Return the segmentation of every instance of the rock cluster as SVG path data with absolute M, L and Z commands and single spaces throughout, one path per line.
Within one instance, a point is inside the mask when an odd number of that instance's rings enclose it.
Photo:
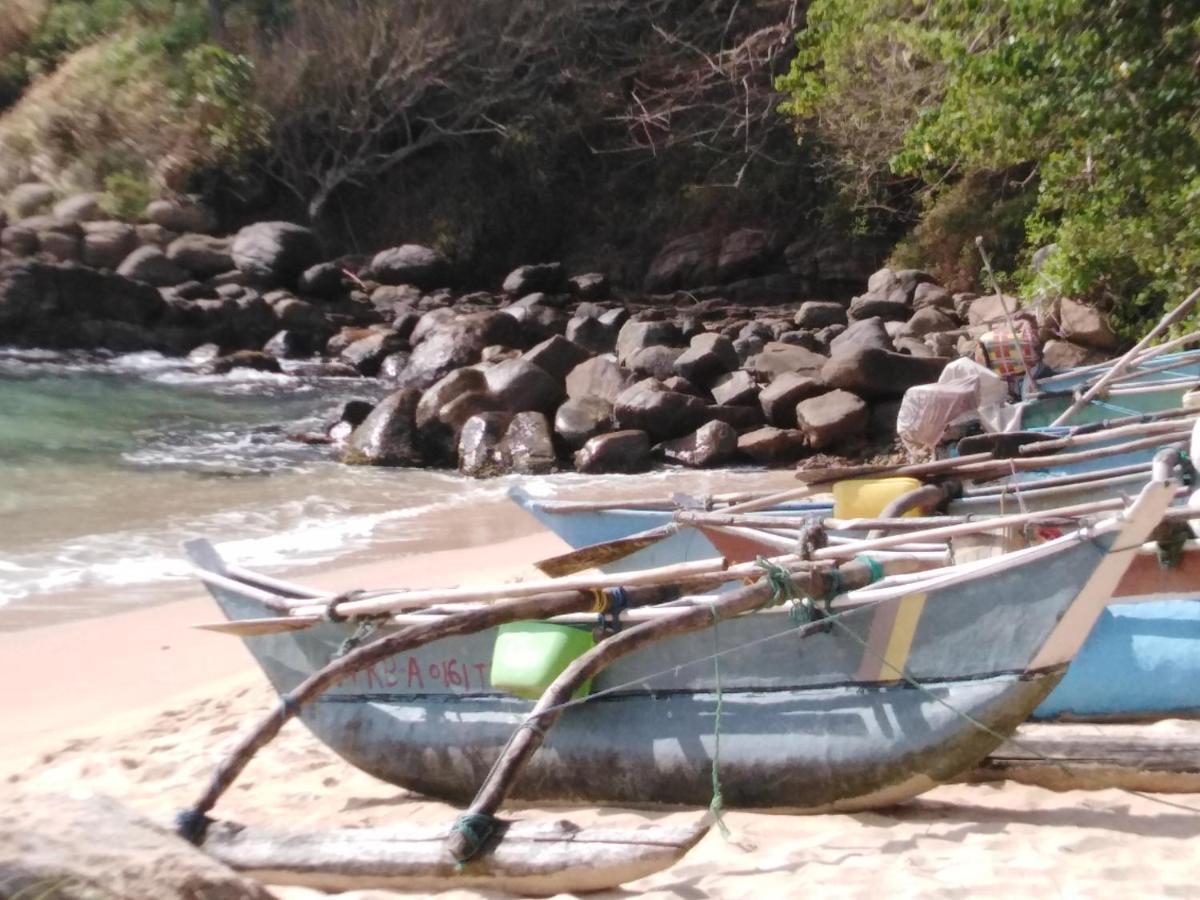
M 586 472 L 643 470 L 659 460 L 696 468 L 743 461 L 781 465 L 817 451 L 852 452 L 871 439 L 889 438 L 897 401 L 908 387 L 936 380 L 945 364 L 1018 307 L 1014 299 L 948 293 L 923 271 L 881 269 L 870 275 L 865 292 L 846 301 L 805 298 L 788 279 L 825 256 L 747 229 L 717 238 L 701 233 L 669 242 L 650 267 L 643 295 L 614 299 L 605 275 L 570 273 L 559 261 L 521 265 L 493 291 L 455 291 L 452 267 L 434 249 L 413 243 L 384 249 L 367 258 L 324 260 L 314 233 L 287 222 L 259 222 L 226 237 L 216 236 L 214 217 L 195 204 L 156 201 L 140 225 L 104 220 L 94 197 L 68 198 L 42 213 L 52 199 L 31 188 L 9 198 L 7 209 L 34 210 L 0 230 L 0 340 L 49 346 L 160 350 L 205 358 L 216 372 L 245 367 L 278 372 L 280 359 L 320 356 L 323 372 L 381 379 L 395 391 L 370 412 L 359 408 L 332 428 L 347 463 L 400 466 L 456 466 L 470 475 L 546 471 L 568 465 Z M 1102 316 L 1088 307 L 1063 299 L 1054 310 L 1047 356 L 1073 365 L 1116 343 Z M 656 293 L 685 287 L 687 296 Z

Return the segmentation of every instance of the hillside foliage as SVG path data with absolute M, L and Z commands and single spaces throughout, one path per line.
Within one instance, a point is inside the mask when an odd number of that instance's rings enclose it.
M 784 109 L 829 149 L 828 171 L 851 201 L 862 206 L 889 202 L 889 192 L 915 192 L 925 203 L 923 242 L 928 246 L 959 246 L 941 256 L 962 260 L 973 234 L 934 233 L 940 205 L 962 208 L 963 184 L 973 184 L 979 219 L 990 213 L 1012 227 L 998 240 L 1017 251 L 1008 261 L 1009 276 L 1028 292 L 1053 291 L 1087 298 L 1108 308 L 1122 327 L 1131 332 L 1190 291 L 1200 277 L 1200 78 L 1200 5 L 1142 0 L 813 0 L 790 73 L 779 85 L 790 94 Z M 1021 266 L 1038 246 L 1059 246 L 1039 274 Z M 1029 197 L 1020 222 L 1011 221 L 1021 193 Z

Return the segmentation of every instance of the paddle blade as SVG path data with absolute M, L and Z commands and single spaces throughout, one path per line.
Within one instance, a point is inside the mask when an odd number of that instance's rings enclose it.
M 534 563 L 535 567 L 550 577 L 560 577 L 621 560 L 676 533 L 678 527 L 674 522 L 625 537 L 584 547 Z
M 241 637 L 261 636 L 305 629 L 320 621 L 319 616 L 286 616 L 196 624 L 192 628 Z

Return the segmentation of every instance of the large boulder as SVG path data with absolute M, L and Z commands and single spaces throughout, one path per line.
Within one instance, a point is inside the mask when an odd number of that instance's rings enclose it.
M 936 306 L 927 306 L 914 313 L 904 326 L 900 333 L 904 337 L 921 339 L 927 334 L 952 331 L 958 328 L 960 324 L 956 316 Z
M 190 232 L 209 233 L 216 231 L 218 226 L 217 218 L 211 210 L 197 203 L 187 200 L 172 201 L 164 200 L 156 200 L 148 204 L 143 214 L 147 221 L 164 229 L 179 234 Z
M 798 427 L 804 434 L 808 444 L 815 451 L 839 444 L 861 439 L 867 428 L 869 413 L 867 404 L 856 395 L 843 390 L 836 390 L 801 401 L 796 408 L 795 414 Z
M 613 403 L 619 394 L 629 386 L 631 380 L 630 376 L 611 356 L 603 355 L 594 357 L 579 364 L 568 374 L 565 384 L 567 395 L 572 399 L 594 397 Z
M 501 452 L 509 471 L 524 474 L 543 474 L 553 471 L 556 461 L 550 426 L 545 416 L 538 412 L 526 411 L 514 415 L 505 432 L 501 445 Z
M 47 185 L 37 182 L 28 182 L 17 185 L 9 194 L 5 206 L 11 218 L 17 220 L 40 214 L 48 210 L 54 201 L 55 191 Z
M 801 431 L 792 429 L 783 429 L 767 426 L 740 435 L 737 440 L 738 453 L 755 462 L 765 465 L 779 465 L 793 462 L 804 454 L 806 450 L 805 436 Z
M 524 339 L 516 322 L 511 317 L 495 312 L 482 312 L 449 318 L 431 327 L 419 340 L 416 331 L 410 340 L 415 346 L 407 368 L 401 377 L 401 383 L 407 386 L 424 389 L 455 369 L 474 364 L 480 360 L 484 348 L 493 345 L 518 346 Z
M 0 818 L 0 897 L 53 900 L 272 900 L 271 891 L 240 875 L 168 829 L 101 795 L 26 793 L 6 788 L 3 814 Z
M 753 376 L 748 372 L 740 369 L 722 376 L 714 383 L 711 389 L 712 397 L 717 404 L 723 406 L 746 406 L 755 404 L 759 397 L 760 389 Z
M 507 469 L 501 443 L 511 417 L 509 413 L 493 411 L 476 414 L 467 419 L 462 427 L 458 441 L 458 469 L 464 474 L 475 478 L 490 477 L 504 473 Z
M 593 354 L 609 353 L 615 349 L 619 327 L 604 323 L 599 317 L 583 316 L 577 314 L 568 321 L 564 334 L 566 339 Z
M 213 359 L 208 367 L 213 374 L 226 374 L 239 369 L 280 374 L 282 369 L 277 359 L 265 352 L 252 350 L 241 350 Z
M 568 287 L 573 295 L 582 300 L 603 300 L 608 298 L 610 291 L 610 285 L 608 276 L 601 273 L 584 273 L 568 278 Z
M 779 342 L 768 342 L 762 350 L 747 363 L 747 368 L 760 380 L 768 382 L 785 373 L 803 374 L 815 378 L 829 359 L 825 356 L 795 345 Z
M 705 232 L 686 235 L 672 241 L 662 248 L 651 264 L 645 279 L 645 290 L 650 293 L 665 293 L 683 288 L 696 287 L 711 284 L 715 281 L 720 250 L 720 241 L 714 233 Z
M 905 321 L 911 313 L 909 305 L 905 302 L 868 294 L 854 299 L 850 305 L 848 312 L 849 319 L 856 321 L 877 317 L 885 321 Z
M 503 361 L 488 368 L 484 374 L 489 389 L 501 403 L 502 408 L 512 413 L 534 411 L 548 415 L 553 415 L 557 407 L 565 398 L 565 392 L 561 384 L 539 366 L 523 358 L 516 358 Z
M 103 219 L 105 215 L 100 202 L 100 197 L 93 193 L 83 193 L 70 196 L 60 201 L 53 206 L 52 215 L 59 220 L 81 223 Z
M 710 421 L 689 435 L 659 444 L 655 449 L 657 453 L 669 461 L 693 468 L 702 468 L 722 465 L 728 462 L 737 452 L 738 447 L 736 430 L 732 426 L 722 421 Z
M 908 388 L 936 381 L 949 359 L 936 357 L 924 358 L 873 348 L 834 353 L 821 372 L 821 380 L 830 387 L 843 389 L 867 398 L 900 398 Z
M 553 335 L 525 352 L 523 358 L 541 368 L 561 383 L 574 368 L 589 358 L 590 354 L 581 347 L 561 335 Z
M 415 416 L 421 396 L 419 391 L 406 387 L 395 392 L 380 402 L 350 436 L 343 452 L 342 461 L 351 464 L 390 466 L 420 466 L 424 461 L 418 447 Z
M 136 231 L 133 226 L 117 221 L 91 221 L 83 223 L 82 262 L 94 268 L 115 269 L 137 248 L 139 243 Z
M 839 303 L 823 301 L 807 301 L 801 305 L 794 317 L 794 324 L 800 329 L 818 329 L 834 324 L 846 325 L 848 320 L 846 307 Z
M 239 271 L 271 285 L 294 286 L 301 273 L 320 260 L 321 248 L 315 234 L 308 228 L 290 222 L 257 222 L 241 229 L 232 242 L 231 253 L 234 264 Z
M 347 293 L 350 281 L 340 265 L 334 262 L 324 262 L 309 267 L 302 272 L 297 283 L 297 290 L 303 295 L 321 300 L 332 301 L 340 299 Z M 376 295 L 372 294 L 372 302 L 376 302 Z
M 17 258 L 32 256 L 38 252 L 38 239 L 37 232 L 33 229 L 23 225 L 12 224 L 0 229 L 0 250 Z
M 843 353 L 852 350 L 875 348 L 889 351 L 894 349 L 892 341 L 882 318 L 869 318 L 851 323 L 846 329 L 829 341 L 831 354 Z
M 767 233 L 758 229 L 741 229 L 728 234 L 721 243 L 717 262 L 716 279 L 722 283 L 761 274 L 767 266 L 769 257 Z
M 967 314 L 967 324 L 974 326 L 981 325 L 994 325 L 1006 322 L 1007 317 L 1014 315 L 1020 308 L 1020 301 L 1015 297 L 992 294 L 970 300 L 966 306 Z
M 503 281 L 502 290 L 506 293 L 519 298 L 534 292 L 555 293 L 565 288 L 564 271 L 561 262 L 552 262 L 548 263 L 523 265 L 509 273 Z
M 703 400 L 693 396 L 666 390 L 655 379 L 646 379 L 629 387 L 618 396 L 614 403 L 614 419 L 619 429 L 634 429 L 644 431 L 654 440 L 659 441 L 681 436 L 694 430 L 708 420 L 707 407 Z
M 819 379 L 795 373 L 784 373 L 779 376 L 759 394 L 758 398 L 766 420 L 772 425 L 782 428 L 795 428 L 797 404 L 827 390 Z
M 676 373 L 700 386 L 708 386 L 721 376 L 738 368 L 740 361 L 731 341 L 726 337 L 716 332 L 706 332 L 692 337 L 689 347 L 675 360 L 674 367 Z
M 1046 342 L 1042 349 L 1042 361 L 1049 368 L 1056 371 L 1102 362 L 1107 358 L 1105 353 L 1100 351 L 1064 340 L 1053 339 Z
M 575 455 L 574 460 L 577 471 L 589 474 L 620 472 L 633 473 L 644 471 L 651 466 L 651 442 L 646 432 L 638 430 L 621 430 L 593 437 Z
M 1121 342 L 1110 326 L 1106 316 L 1099 310 L 1089 305 L 1064 297 L 1059 303 L 1059 320 L 1063 337 L 1073 343 L 1097 350 L 1116 350 Z
M 917 311 L 931 306 L 953 314 L 956 310 L 952 294 L 945 288 L 933 283 L 923 283 L 917 286 L 913 296 L 913 306 Z
M 181 235 L 169 244 L 166 251 L 168 258 L 191 273 L 202 278 L 228 271 L 234 268 L 229 239 L 202 234 L 193 233 Z
M 593 437 L 609 431 L 612 426 L 613 407 L 609 401 L 595 396 L 584 396 L 567 400 L 558 407 L 554 421 L 554 430 L 565 446 L 571 450 L 577 450 Z
M 415 244 L 407 244 L 378 251 L 372 259 L 368 269 L 369 276 L 374 280 L 387 285 L 411 284 L 426 290 L 444 286 L 448 277 L 448 266 L 442 256 L 432 248 Z
M 370 377 L 379 374 L 384 359 L 397 352 L 407 350 L 408 343 L 395 332 L 385 330 L 376 332 L 353 342 L 340 353 L 341 357 L 363 375 Z M 287 301 L 291 303 L 300 303 L 303 301 Z
M 636 378 L 652 377 L 661 381 L 665 380 L 675 374 L 677 361 L 685 351 L 681 348 L 657 345 L 639 349 L 626 359 L 625 363 Z
M 616 348 L 618 362 L 624 366 L 630 366 L 629 360 L 637 351 L 654 346 L 680 346 L 683 342 L 678 326 L 668 321 L 642 321 L 630 320 L 623 325 L 618 334 Z

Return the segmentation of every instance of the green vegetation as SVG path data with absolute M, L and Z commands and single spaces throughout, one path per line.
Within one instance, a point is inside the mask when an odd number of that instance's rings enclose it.
M 836 177 L 854 202 L 868 206 L 898 184 L 918 192 L 927 212 L 917 234 L 905 246 L 910 261 L 912 248 L 965 244 L 973 235 L 944 233 L 975 224 L 961 217 L 964 184 L 1002 234 L 1025 202 L 1021 255 L 1025 260 L 1039 246 L 1053 242 L 1060 247 L 1039 276 L 1010 262 L 1008 275 L 1028 292 L 1048 288 L 1105 305 L 1126 333 L 1136 332 L 1168 303 L 1183 298 L 1200 276 L 1200 89 L 1195 66 L 1200 49 L 1200 12 L 1195 5 L 1146 0 L 929 0 L 815 0 L 798 41 L 798 57 L 780 86 L 790 94 L 785 108 L 833 150 Z M 979 178 L 986 178 L 992 188 L 980 197 Z M 946 257 L 931 260 L 946 275 Z

